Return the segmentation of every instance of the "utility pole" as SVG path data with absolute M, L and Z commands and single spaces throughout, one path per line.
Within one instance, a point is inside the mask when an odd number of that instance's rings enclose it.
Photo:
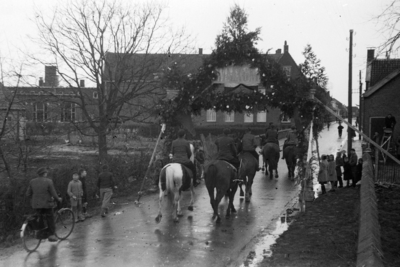
M 351 28 L 350 32 L 349 47 L 349 68 L 348 87 L 348 121 L 352 126 L 352 57 L 353 37 L 353 31 Z M 350 155 L 352 147 L 352 135 L 353 131 L 349 126 L 347 130 L 348 132 L 348 145 L 347 149 L 348 155 Z
M 358 116 L 359 114 L 358 119 L 359 119 L 358 122 L 359 130 L 361 133 L 362 126 L 361 128 L 362 118 L 361 107 L 362 103 L 361 105 L 362 97 L 362 86 L 363 86 L 362 82 L 361 69 L 359 72 L 359 111 Z M 361 140 L 361 135 L 359 135 L 359 140 Z

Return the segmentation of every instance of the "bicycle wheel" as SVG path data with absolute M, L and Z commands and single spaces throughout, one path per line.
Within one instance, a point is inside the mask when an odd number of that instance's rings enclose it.
M 55 219 L 56 229 L 55 234 L 59 239 L 63 240 L 67 238 L 72 232 L 74 228 L 75 223 L 75 219 L 74 214 L 71 209 L 67 208 L 63 208 L 65 209 L 60 209 L 55 215 Z
M 25 222 L 22 227 L 20 235 L 22 240 L 23 246 L 24 247 L 26 251 L 31 252 L 35 251 L 39 246 L 41 242 L 41 239 L 36 238 L 38 230 L 33 230 L 32 226 L 27 222 Z

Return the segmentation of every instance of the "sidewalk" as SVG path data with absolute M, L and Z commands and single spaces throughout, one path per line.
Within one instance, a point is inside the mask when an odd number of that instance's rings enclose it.
M 319 195 L 314 201 L 306 203 L 306 213 L 300 213 L 293 217 L 289 229 L 280 236 L 272 247 L 272 256 L 263 260 L 258 266 L 292 267 L 313 266 L 335 267 L 340 266 L 356 266 L 359 219 L 360 191 L 359 187 L 351 188 L 339 188 L 332 192 L 328 191 L 327 194 Z M 356 151 L 358 157 L 361 157 L 361 145 L 362 141 L 358 139 L 358 134 L 351 145 Z M 341 143 L 343 149 L 347 151 L 347 141 L 345 138 Z

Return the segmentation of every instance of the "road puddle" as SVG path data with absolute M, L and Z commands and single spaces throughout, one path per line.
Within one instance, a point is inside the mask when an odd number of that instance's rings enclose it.
M 277 219 L 271 232 L 265 234 L 257 243 L 252 251 L 250 251 L 246 259 L 240 267 L 256 267 L 264 259 L 272 256 L 271 246 L 275 243 L 277 238 L 287 230 L 293 219 L 293 213 L 298 209 L 287 209 L 285 214 L 283 214 Z

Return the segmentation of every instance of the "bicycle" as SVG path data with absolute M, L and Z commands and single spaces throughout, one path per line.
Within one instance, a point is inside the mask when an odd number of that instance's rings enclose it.
M 22 240 L 23 246 L 27 252 L 32 252 L 36 250 L 39 246 L 42 240 L 43 239 L 47 239 L 49 236 L 47 224 L 43 214 L 33 213 L 35 214 L 27 215 L 26 214 L 24 222 L 21 228 L 20 236 Z M 56 228 L 55 235 L 58 239 L 63 240 L 69 237 L 73 230 L 75 225 L 75 218 L 74 214 L 70 208 L 58 208 L 59 204 L 54 208 L 54 219 Z

